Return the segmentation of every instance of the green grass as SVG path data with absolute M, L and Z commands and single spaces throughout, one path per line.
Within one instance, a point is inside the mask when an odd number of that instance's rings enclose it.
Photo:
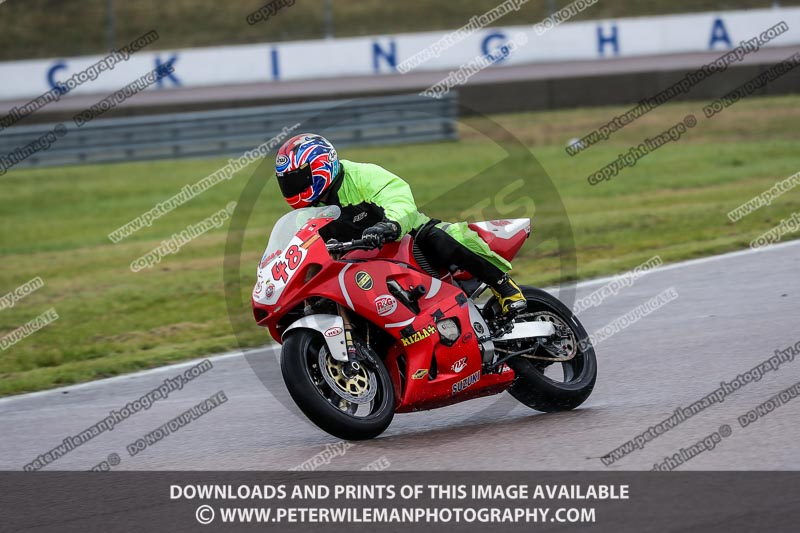
M 0 394 L 13 394 L 110 376 L 237 347 L 225 304 L 222 271 L 228 225 L 196 239 L 152 269 L 133 274 L 128 264 L 189 224 L 197 223 L 239 197 L 255 166 L 217 186 L 116 245 L 108 240 L 107 233 L 220 167 L 223 160 L 189 160 L 10 171 L 3 179 L 0 200 L 0 293 L 5 293 L 37 275 L 46 285 L 9 309 L 0 311 L 0 335 L 4 335 L 53 306 L 61 319 L 0 353 Z M 529 113 L 493 117 L 530 148 L 557 186 L 573 228 L 578 252 L 578 278 L 624 271 L 659 253 L 665 263 L 743 248 L 754 238 L 800 208 L 800 191 L 793 191 L 733 225 L 725 213 L 797 171 L 800 148 L 800 96 L 745 100 L 712 120 L 703 120 L 678 143 L 666 146 L 607 183 L 591 188 L 585 178 L 634 144 L 667 128 L 690 111 L 702 116 L 702 102 L 681 102 L 654 111 L 607 141 L 571 158 L 562 150 L 566 140 L 581 136 L 623 110 L 616 108 Z M 475 118 L 463 124 L 460 142 L 340 150 L 342 158 L 380 163 L 409 180 L 421 206 L 454 189 L 425 210 L 432 216 L 453 220 L 470 202 L 496 194 L 496 181 L 486 180 L 465 191 L 458 184 L 500 158 L 501 151 L 473 130 Z M 247 296 L 272 222 L 287 209 L 273 181 L 268 183 L 256 200 L 254 213 L 245 232 L 241 275 L 244 303 L 233 315 L 245 323 L 244 344 L 254 346 L 267 342 L 266 333 L 251 322 Z M 537 205 L 533 240 L 515 266 L 519 281 L 543 285 L 557 281 L 559 260 L 553 248 L 537 245 L 548 237 L 541 231 L 551 213 L 548 205 Z M 511 171 L 523 175 L 528 169 L 518 168 Z
M 224 3 L 217 0 L 141 0 L 125 2 L 114 0 L 116 42 L 118 47 L 155 28 L 162 37 L 150 49 L 165 50 L 178 48 L 322 38 L 325 33 L 323 0 L 296 0 L 294 5 L 283 8 L 268 20 L 250 27 L 245 20 L 246 15 L 266 4 L 269 0 L 241 0 Z M 0 60 L 97 54 L 107 51 L 107 0 L 11 0 L 0 5 Z M 338 37 L 450 29 L 455 29 L 467 23 L 471 17 L 482 14 L 498 5 L 501 0 L 464 0 L 441 2 L 426 0 L 333 0 L 333 34 Z M 688 12 L 771 7 L 773 0 L 616 0 L 599 2 L 578 16 L 575 20 Z M 530 0 L 517 11 L 499 20 L 496 25 L 536 24 L 549 14 L 548 6 L 560 9 L 573 0 Z M 780 0 L 784 6 L 800 5 L 800 0 Z

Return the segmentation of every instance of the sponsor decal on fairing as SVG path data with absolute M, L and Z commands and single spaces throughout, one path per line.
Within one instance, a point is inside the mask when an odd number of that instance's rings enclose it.
M 414 332 L 410 335 L 406 337 L 401 338 L 402 346 L 408 346 L 416 343 L 429 337 L 436 332 L 436 328 L 432 325 L 428 325 L 428 326 L 420 330 Z
M 393 296 L 389 295 L 382 295 L 375 298 L 374 301 L 376 308 L 377 313 L 381 316 L 386 316 L 391 314 L 395 312 L 397 308 L 397 300 Z
M 339 327 L 333 327 L 328 329 L 324 332 L 324 336 L 329 338 L 331 337 L 335 337 L 343 333 L 343 329 Z
M 451 367 L 454 373 L 460 373 L 467 365 L 467 357 L 464 357 L 455 362 Z
M 355 277 L 356 285 L 363 290 L 367 291 L 373 288 L 374 284 L 373 280 L 369 273 L 364 271 L 360 271 L 356 273 Z
M 452 387 L 452 396 L 463 391 L 476 383 L 480 380 L 481 372 L 479 369 L 478 371 L 455 383 Z

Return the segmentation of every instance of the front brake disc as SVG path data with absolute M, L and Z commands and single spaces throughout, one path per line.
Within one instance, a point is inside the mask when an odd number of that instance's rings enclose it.
M 319 367 L 323 378 L 336 394 L 349 402 L 357 404 L 365 404 L 371 402 L 377 394 L 377 380 L 373 372 L 368 372 L 364 365 L 359 365 L 358 373 L 350 379 L 343 372 L 344 363 L 334 359 L 324 346 L 319 352 Z

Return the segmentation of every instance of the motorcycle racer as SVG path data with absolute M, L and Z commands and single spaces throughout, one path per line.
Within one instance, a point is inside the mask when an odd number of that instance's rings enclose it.
M 280 189 L 287 203 L 294 209 L 322 205 L 336 205 L 341 208 L 341 216 L 336 222 L 325 227 L 321 233 L 325 239 L 348 240 L 362 238 L 378 248 L 386 242 L 397 241 L 407 234 L 411 235 L 427 259 L 436 266 L 446 269 L 453 265 L 468 272 L 491 288 L 498 300 L 505 315 L 517 313 L 527 308 L 526 300 L 518 286 L 509 275 L 512 265 L 490 249 L 484 240 L 464 222 L 449 223 L 431 218 L 418 211 L 410 186 L 398 176 L 375 164 L 340 160 L 334 146 L 321 135 L 304 133 L 287 140 L 279 150 L 276 157 L 276 175 Z

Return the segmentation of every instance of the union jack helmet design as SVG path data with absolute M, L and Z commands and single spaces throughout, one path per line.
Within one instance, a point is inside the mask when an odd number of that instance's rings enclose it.
M 340 166 L 336 150 L 330 142 L 320 135 L 308 133 L 304 133 L 293 137 L 285 142 L 279 150 L 276 157 L 276 175 L 280 189 L 287 202 L 293 209 L 297 209 L 313 205 L 328 189 L 337 177 Z

